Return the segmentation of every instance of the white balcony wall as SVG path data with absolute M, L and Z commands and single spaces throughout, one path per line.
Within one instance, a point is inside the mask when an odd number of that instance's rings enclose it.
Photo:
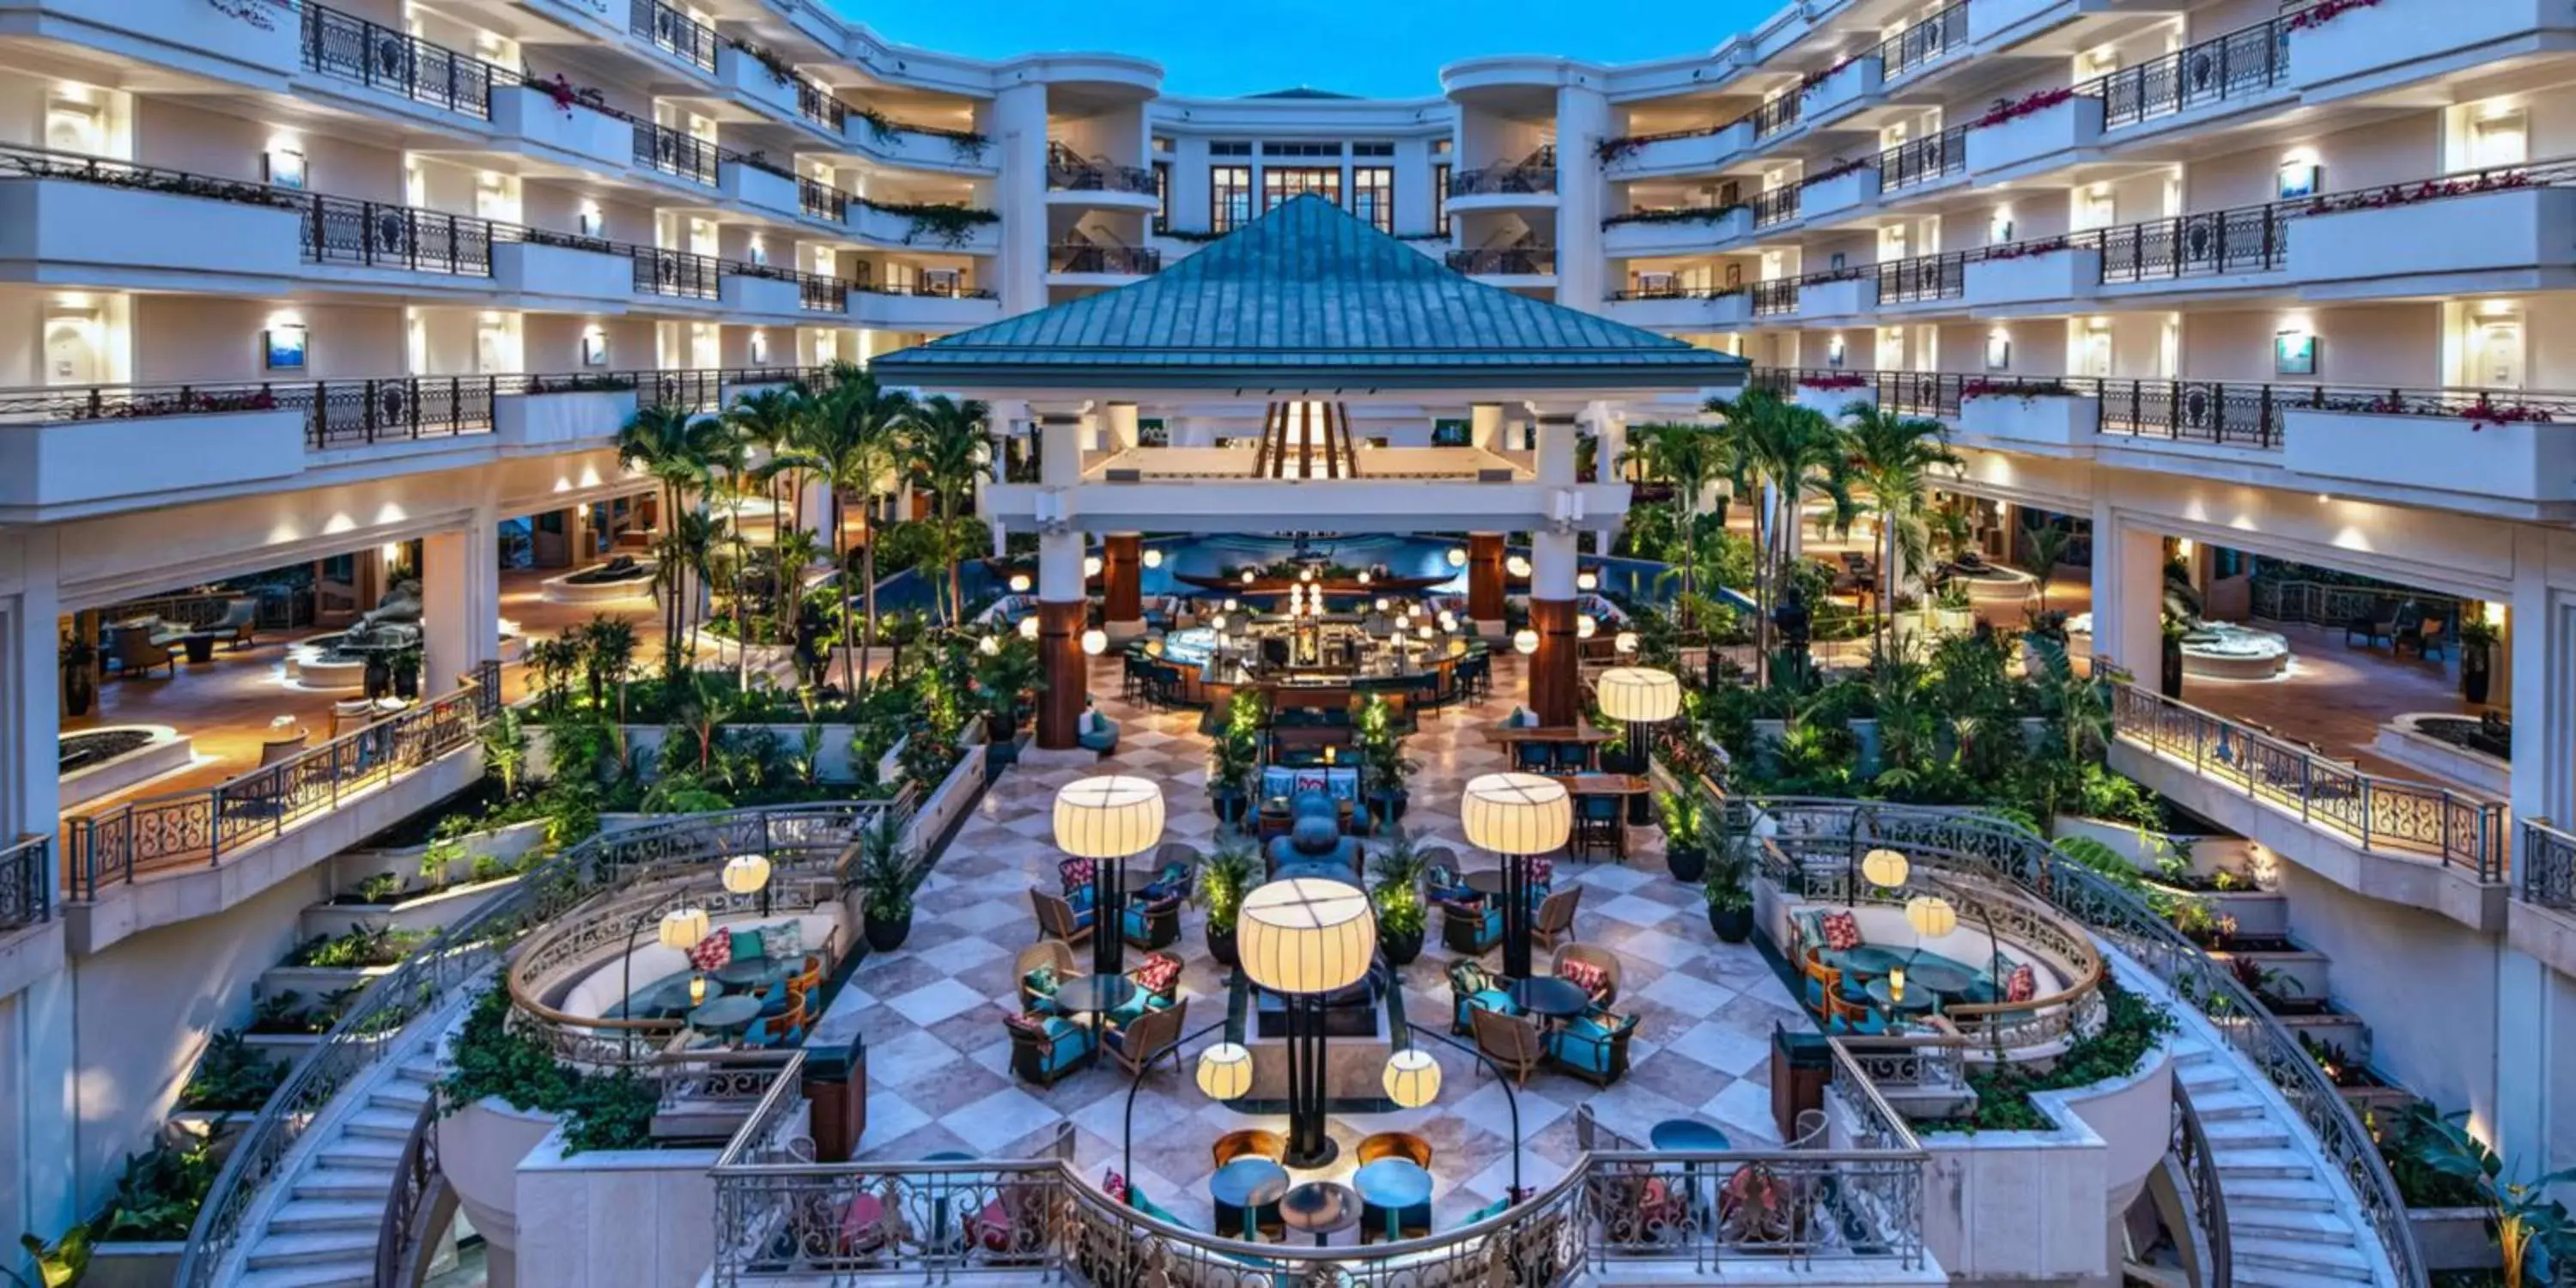
M 491 94 L 493 130 L 501 137 L 517 140 L 540 154 L 555 154 L 585 168 L 622 169 L 633 158 L 635 129 L 631 123 L 576 104 L 569 109 L 559 108 L 549 94 L 527 86 L 495 87 Z
M 613 439 L 619 430 L 635 413 L 638 395 L 631 391 L 585 391 L 496 397 L 493 411 L 496 440 L 505 449 L 551 449 L 569 446 L 597 447 Z
M 2576 243 L 2576 188 L 2528 188 L 2305 217 L 2290 226 L 2287 261 L 2292 279 L 2303 283 L 2366 282 L 2383 279 L 2462 274 L 2523 273 L 2564 268 Z
M 195 65 L 217 75 L 287 76 L 301 66 L 301 26 L 298 14 L 281 6 L 265 27 L 230 16 L 203 0 L 40 0 L 6 0 L 0 3 L 0 14 L 38 9 L 102 27 L 99 37 L 79 41 L 95 47 L 120 46 L 158 62 Z
M 633 293 L 634 263 L 627 256 L 534 243 L 499 243 L 492 247 L 494 284 L 502 291 L 576 299 L 625 302 Z
M 718 190 L 725 197 L 793 219 L 802 217 L 802 203 L 798 185 L 795 180 L 758 167 L 737 162 L 725 161 L 718 165 Z
M 1964 301 L 1971 308 L 2037 304 L 2090 299 L 2098 289 L 2101 272 L 2101 254 L 2098 250 L 2071 248 L 2056 251 L 1969 262 L 1964 269 Z
M 175 494 L 292 476 L 305 468 L 305 414 L 295 409 L 0 425 L 0 506 L 35 508 L 85 505 L 122 498 Z
M 717 78 L 730 89 L 790 120 L 800 120 L 796 83 L 792 80 L 781 81 L 763 63 L 729 44 L 717 49 Z
M 1856 316 L 1875 309 L 1876 296 L 1875 279 L 1867 276 L 1842 280 L 1804 283 L 1799 288 L 1796 315 L 1801 318 L 1834 318 Z
M 294 210 L 59 179 L 0 179 L 0 261 L 17 263 L 26 277 L 84 278 L 84 270 L 136 270 L 279 278 L 299 272 L 299 216 Z
M 1980 129 L 1970 129 L 1966 135 L 1966 160 L 1971 173 L 1980 177 L 2032 171 L 2070 162 L 2078 151 L 2098 144 L 2103 128 L 2103 103 L 2099 98 L 2081 96 Z
M 2380 415 L 2346 412 L 2290 410 L 2284 417 L 2284 465 L 2297 472 L 2389 487 L 2430 490 L 2527 502 L 2576 501 L 2576 426 L 2547 423 L 2496 423 L 2449 416 Z
M 729 310 L 765 314 L 796 314 L 801 312 L 801 292 L 796 281 L 728 273 L 720 278 L 719 299 L 723 307 Z
M 2097 400 L 2085 397 L 2020 397 L 2008 395 L 1990 395 L 1965 399 L 1955 427 L 1964 442 L 1989 441 L 2007 445 L 2044 447 L 2067 451 L 2091 446 L 2099 423 Z
M 1799 197 L 1801 217 L 1812 226 L 1876 201 L 1880 190 L 1879 170 L 1874 166 L 1864 166 L 1854 171 L 1805 186 Z
M 1802 116 L 1810 126 L 1839 116 L 1880 91 L 1882 82 L 1882 63 L 1877 56 L 1858 57 L 1808 90 L 1801 108 Z
M 2290 79 L 2303 92 L 2354 93 L 2437 71 L 2461 70 L 2576 36 L 2576 11 L 2560 0 L 2479 0 L 2466 4 L 2440 0 L 2381 0 L 2375 4 L 2342 11 L 2326 21 L 2289 33 Z
M 1671 174 L 1712 172 L 1724 162 L 1745 152 L 1752 144 L 1752 130 L 1749 122 L 1738 122 L 1711 134 L 1657 140 L 1638 145 L 1604 165 L 1604 175 L 1612 181 Z
M 1603 310 L 1606 315 L 1628 325 L 1660 330 L 1699 331 L 1732 329 L 1746 325 L 1749 320 L 1749 296 L 1742 292 L 1715 298 L 1655 298 L 1608 301 Z
M 1002 315 L 999 299 L 882 293 L 855 289 L 848 293 L 847 310 L 850 320 L 863 327 L 903 330 L 949 331 L 1000 320 Z
M 857 237 L 875 244 L 976 255 L 998 254 L 1001 241 L 1001 225 L 998 220 L 976 224 L 966 231 L 964 242 L 952 246 L 938 233 L 917 225 L 912 216 L 893 213 L 863 205 L 852 205 L 847 216 L 847 225 Z
M 1623 223 L 1603 230 L 1601 238 L 1605 254 L 1630 257 L 1695 253 L 1742 239 L 1752 234 L 1751 210 L 1739 207 L 1718 218 L 1669 221 Z

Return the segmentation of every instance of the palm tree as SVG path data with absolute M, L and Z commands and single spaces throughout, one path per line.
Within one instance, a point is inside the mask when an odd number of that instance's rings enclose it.
M 810 400 L 801 389 L 793 385 L 738 395 L 725 417 L 740 441 L 760 449 L 766 459 L 752 474 L 771 500 L 773 530 L 782 530 L 785 526 L 775 482 L 781 475 L 792 475 L 794 464 L 781 465 L 779 454 L 789 445 L 802 419 L 810 412 Z M 797 515 L 801 525 L 801 495 Z
M 728 596 L 737 638 L 737 685 L 747 692 L 749 647 L 754 635 L 743 591 L 743 578 L 749 564 L 748 547 L 740 519 L 740 505 L 747 492 L 755 440 L 739 421 L 729 418 L 723 421 L 709 457 L 710 471 L 722 469 L 724 485 L 734 504 L 733 521 L 720 536 L 729 542 L 731 556 L 727 564 Z M 775 533 L 776 505 L 773 495 L 773 537 Z
M 728 521 L 696 510 L 679 516 L 677 522 L 665 533 L 659 552 L 660 564 L 655 573 L 657 587 L 668 591 L 677 620 L 675 641 L 688 638 L 691 614 L 699 597 L 697 588 L 711 583 L 717 549 L 728 539 Z M 689 661 L 694 662 L 695 648 L 693 639 L 687 645 Z
M 821 396 L 814 416 L 805 423 L 805 436 L 797 446 L 833 491 L 832 542 L 836 565 L 841 568 L 842 633 L 846 641 L 853 633 L 845 527 L 838 512 L 843 494 L 855 492 L 864 505 L 873 497 L 879 481 L 895 466 L 899 431 L 909 418 L 913 404 L 910 394 L 880 389 L 872 374 L 837 364 L 830 373 L 831 385 Z M 859 676 L 868 669 L 877 613 L 875 601 L 875 534 L 872 529 L 862 559 L 867 634 L 858 635 L 857 675 L 844 655 L 844 687 L 854 696 L 859 690 Z
M 990 443 L 986 435 L 987 404 L 974 400 L 959 401 L 937 394 L 913 409 L 904 442 L 911 470 L 933 491 L 942 544 L 951 547 L 947 565 L 948 612 L 952 623 L 962 618 L 962 580 L 959 569 L 962 551 L 957 549 L 957 524 L 976 479 L 993 477 Z
M 1788 403 L 1769 390 L 1747 389 L 1732 403 L 1712 401 L 1708 409 L 1723 415 L 1732 457 L 1741 475 L 1759 487 L 1762 512 L 1756 567 L 1756 676 L 1768 681 L 1772 600 L 1787 563 L 1789 544 L 1808 496 L 1821 496 L 1832 502 L 1837 525 L 1847 527 L 1856 508 L 1850 491 L 1851 459 L 1843 430 L 1821 412 Z
M 619 465 L 651 476 L 661 488 L 660 511 L 666 532 L 676 528 L 684 494 L 704 489 L 708 478 L 708 461 L 716 455 L 723 430 L 719 423 L 672 404 L 657 403 L 639 408 L 620 431 L 618 443 Z M 675 671 L 680 647 L 681 594 L 672 593 L 665 604 L 665 668 Z M 678 573 L 657 570 L 656 586 L 673 585 Z
M 1892 627 L 1900 565 L 1919 567 L 1927 560 L 1929 545 L 1927 481 L 1935 467 L 1959 465 L 1961 459 L 1948 447 L 1948 430 L 1940 421 L 1889 413 L 1874 402 L 1859 401 L 1845 409 L 1853 475 L 1867 488 L 1881 527 L 1881 583 L 1879 595 L 1883 620 Z
M 2072 540 L 2072 533 L 2067 529 L 2051 525 L 2032 530 L 2028 536 L 2020 564 L 2021 570 L 2035 577 L 2039 612 L 2047 612 L 2047 592 L 2054 571 Z
M 1707 427 L 1689 424 L 1650 424 L 1632 429 L 1632 444 L 1621 462 L 1641 461 L 1651 474 L 1672 484 L 1679 495 L 1679 518 L 1675 525 L 1682 549 L 1682 603 L 1688 603 L 1698 592 L 1696 573 L 1696 519 L 1699 499 L 1709 484 L 1728 472 L 1729 440 Z

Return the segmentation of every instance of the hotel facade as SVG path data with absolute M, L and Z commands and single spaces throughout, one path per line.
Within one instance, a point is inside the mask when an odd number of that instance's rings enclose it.
M 2173 560 L 2213 617 L 2296 627 L 2293 702 L 2224 682 L 2177 702 L 2146 679 L 2118 687 L 2110 764 L 2200 819 L 2264 873 L 2286 949 L 2266 959 L 2334 1003 L 2307 1031 L 2471 1128 L 2530 1175 L 2576 1163 L 2576 803 L 2576 427 L 2576 356 L 2545 341 L 2576 316 L 2576 15 L 2563 0 L 2230 0 L 2194 5 L 2108 0 L 1809 0 L 1740 33 L 1673 30 L 1674 58 L 1622 66 L 1514 55 L 1440 67 L 1436 97 L 1369 101 L 1304 88 L 1223 100 L 1165 93 L 1163 68 L 1113 52 L 983 62 L 894 44 L 808 0 L 337 0 L 0 0 L 0 682 L 0 1234 L 54 1237 L 109 1199 L 125 1161 L 163 1132 L 214 1034 L 244 1026 L 376 838 L 489 773 L 473 728 L 528 691 L 527 642 L 590 616 L 557 582 L 654 525 L 661 483 L 620 463 L 617 432 L 641 405 L 715 412 L 744 395 L 1149 281 L 1299 197 L 1318 197 L 1450 274 L 1744 360 L 1750 384 L 1835 415 L 1856 401 L 1944 422 L 1962 462 L 1937 482 L 2003 544 L 2037 524 L 2081 529 L 2066 578 L 2090 584 L 2089 654 L 2152 678 Z M 1638 425 L 1702 418 L 1700 390 L 1413 387 L 1353 395 L 1339 433 L 1369 454 L 1472 447 L 1506 475 L 1472 498 L 1391 477 L 1216 480 L 1189 503 L 1143 502 L 1108 454 L 1266 443 L 1275 390 L 1006 380 L 978 369 L 1004 471 L 982 493 L 995 533 L 1040 531 L 1038 609 L 1081 595 L 1084 534 L 1133 560 L 1137 533 L 1526 532 L 1540 593 L 1611 544 L 1627 490 L 1570 453 L 1617 462 Z M 386 1179 L 276 1226 L 297 1161 L 225 1192 L 240 1246 L 211 1249 L 193 1282 L 366 1283 L 415 1101 L 394 1098 L 392 1137 L 341 1139 Z M 2385 607 L 2424 605 L 2450 681 L 2464 623 L 2494 628 L 2483 709 L 2507 715 L 2509 756 L 2406 733 L 2375 665 L 2400 653 Z M 349 659 L 305 644 L 247 667 L 258 638 L 352 628 L 404 581 L 417 581 L 418 697 L 387 736 L 319 677 Z M 2237 1258 L 2247 1284 L 2424 1283 L 2339 1196 L 2331 1216 L 2365 1233 L 2324 1253 Z M 66 736 L 144 728 L 143 755 L 112 739 L 84 775 Z M 2335 1155 L 2306 1136 L 2260 1141 L 2244 1167 Z M 1935 1278 L 2075 1277 L 1989 1256 Z M 719 1255 L 660 1282 L 769 1282 Z M 2298 1247 L 2305 1214 L 2254 1227 L 2247 1245 Z M 629 1213 L 549 1215 L 610 1243 Z

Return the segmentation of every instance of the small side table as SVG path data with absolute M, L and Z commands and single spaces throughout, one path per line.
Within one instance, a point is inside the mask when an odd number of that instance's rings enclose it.
M 1332 1235 L 1356 1226 L 1360 1217 L 1361 1201 L 1356 1191 L 1342 1184 L 1326 1181 L 1309 1181 L 1289 1189 L 1278 1201 L 1282 1224 L 1290 1230 L 1311 1234 L 1316 1246 L 1325 1246 Z

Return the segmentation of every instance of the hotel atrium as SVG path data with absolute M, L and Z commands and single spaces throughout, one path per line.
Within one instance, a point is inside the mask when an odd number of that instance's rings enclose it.
M 2576 320 L 2576 10 L 2559 0 L 1803 0 L 1744 30 L 1676 22 L 1655 62 L 1493 55 L 1422 69 L 1436 96 L 1180 95 L 1153 61 L 1110 51 L 982 60 L 897 44 L 815 0 L 0 0 L 0 1281 L 56 1288 L 824 1288 L 876 1284 L 1467 1288 L 1704 1284 L 2474 1288 L 2576 1284 L 2576 361 L 2542 342 Z

